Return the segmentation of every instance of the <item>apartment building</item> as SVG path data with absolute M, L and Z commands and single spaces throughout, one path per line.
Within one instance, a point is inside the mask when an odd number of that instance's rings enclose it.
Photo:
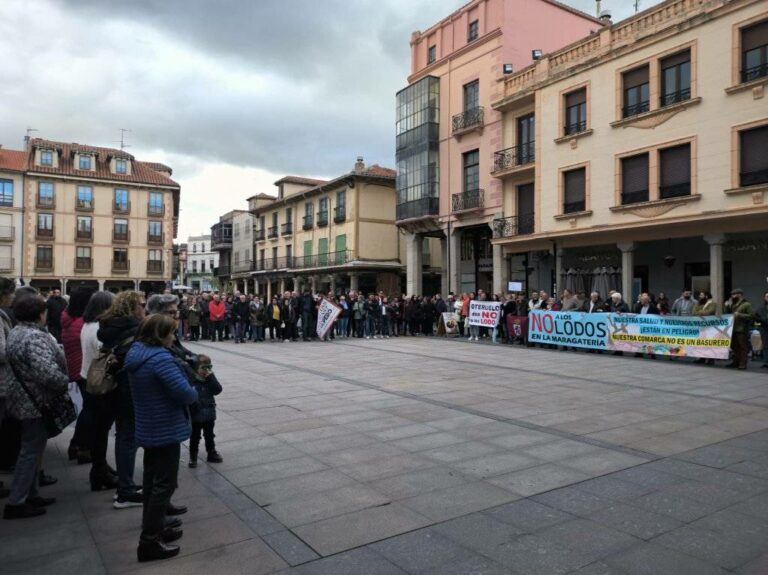
M 172 168 L 161 164 L 139 161 L 125 151 L 80 144 L 31 139 L 26 154 L 23 191 L 24 219 L 24 245 L 21 270 L 25 283 L 46 290 L 56 288 L 68 292 L 75 286 L 84 286 L 106 290 L 137 289 L 145 291 L 161 291 L 171 281 L 173 244 L 178 224 L 180 185 L 171 179 Z
M 8 150 L 0 148 L 0 274 L 17 279 L 22 278 L 23 234 L 23 196 L 24 182 L 27 159 L 27 154 L 22 151 Z
M 231 224 L 231 271 L 224 276 L 220 265 L 219 276 L 232 289 L 270 296 L 284 291 L 310 288 L 313 292 L 358 289 L 367 292 L 382 290 L 394 294 L 400 293 L 404 285 L 404 260 L 405 246 L 402 235 L 395 224 L 395 171 L 375 165 L 366 168 L 362 158 L 358 158 L 353 170 L 331 180 L 320 180 L 288 175 L 276 182 L 277 196 L 260 193 L 248 199 L 249 210 L 230 212 L 213 229 L 223 235 L 223 225 Z M 440 243 L 436 240 L 424 243 L 421 261 L 425 277 L 436 285 L 439 281 Z
M 669 0 L 616 24 L 609 25 L 507 77 L 493 109 L 503 115 L 503 138 L 490 175 L 504 186 L 503 216 L 493 221 L 494 249 L 503 250 L 502 280 L 520 281 L 529 289 L 559 290 L 566 286 L 589 291 L 596 285 L 619 289 L 631 300 L 644 290 L 676 296 L 684 288 L 710 290 L 720 303 L 733 287 L 742 287 L 753 300 L 762 300 L 768 271 L 768 5 L 760 0 Z M 521 146 L 521 128 L 531 113 L 535 118 L 535 152 L 529 162 L 509 161 L 506 149 Z
M 503 76 L 525 67 L 542 54 L 559 48 L 599 29 L 602 23 L 588 15 L 552 0 L 474 0 L 423 32 L 414 32 L 411 38 L 411 70 L 407 87 L 397 93 L 396 135 L 397 183 L 396 224 L 406 233 L 408 270 L 407 294 L 435 293 L 423 284 L 422 266 L 419 261 L 425 237 L 441 241 L 444 259 L 441 291 L 473 291 L 479 288 L 500 292 L 503 287 L 500 280 L 501 251 L 491 244 L 492 222 L 502 211 L 502 182 L 491 175 L 495 154 L 502 146 L 502 113 L 489 105 L 503 96 Z M 528 124 L 521 124 L 520 148 L 506 150 L 506 154 L 527 162 L 533 155 L 536 127 L 532 115 Z
M 185 281 L 192 289 L 200 292 L 212 290 L 216 282 L 214 273 L 219 264 L 219 252 L 212 250 L 212 238 L 209 233 L 208 235 L 203 235 L 189 236 L 186 245 L 186 252 Z

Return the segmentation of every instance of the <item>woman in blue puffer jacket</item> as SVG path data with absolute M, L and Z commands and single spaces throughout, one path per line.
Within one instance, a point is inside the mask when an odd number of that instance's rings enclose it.
M 177 484 L 181 442 L 190 438 L 191 428 L 188 406 L 198 400 L 197 392 L 191 387 L 185 374 L 168 349 L 174 343 L 176 324 L 174 319 L 165 314 L 155 314 L 142 321 L 135 340 L 125 358 L 124 369 L 128 374 L 135 412 L 135 442 L 144 449 L 144 470 L 143 481 L 144 499 L 142 529 L 137 554 L 139 562 L 173 557 L 181 551 L 178 546 L 167 544 L 180 538 L 184 532 L 176 528 L 165 528 L 165 512 Z

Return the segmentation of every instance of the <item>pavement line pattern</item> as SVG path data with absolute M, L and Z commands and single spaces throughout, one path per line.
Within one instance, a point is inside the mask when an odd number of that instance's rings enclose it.
M 456 411 L 466 415 L 473 415 L 543 433 L 628 455 L 639 457 L 652 461 L 660 459 L 659 455 L 641 450 L 622 446 L 592 438 L 586 437 L 551 427 L 539 425 L 518 419 L 505 417 L 472 408 L 403 391 L 387 389 L 368 383 L 342 376 L 261 357 L 257 357 L 244 353 L 199 342 L 195 342 L 198 346 L 247 359 L 294 370 L 312 375 L 334 379 L 352 385 L 423 403 Z M 403 354 L 435 359 L 443 359 L 430 355 L 391 350 Z M 336 345 L 368 349 L 362 346 L 346 343 Z M 455 361 L 483 366 L 487 365 L 480 362 L 466 362 L 448 359 L 447 361 Z M 593 382 L 598 380 L 574 377 L 572 379 Z M 546 374 L 532 370 L 520 370 L 531 373 Z M 687 394 L 696 397 L 701 397 L 693 394 Z

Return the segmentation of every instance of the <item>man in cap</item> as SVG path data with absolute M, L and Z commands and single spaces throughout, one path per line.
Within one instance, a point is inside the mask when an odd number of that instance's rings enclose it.
M 731 298 L 725 302 L 724 309 L 725 314 L 734 314 L 734 323 L 731 344 L 731 348 L 733 352 L 733 362 L 727 366 L 744 370 L 747 366 L 747 360 L 749 347 L 748 342 L 749 335 L 754 321 L 753 309 L 749 301 L 744 298 L 744 293 L 742 289 L 736 288 L 731 291 Z

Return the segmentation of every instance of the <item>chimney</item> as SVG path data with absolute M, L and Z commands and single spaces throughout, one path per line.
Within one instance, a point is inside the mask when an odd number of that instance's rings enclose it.
M 356 162 L 354 166 L 354 172 L 357 173 L 361 173 L 365 171 L 365 165 L 362 156 L 358 156 Z
M 611 26 L 612 24 L 612 15 L 610 11 L 609 10 L 605 10 L 600 13 L 599 18 L 603 25 L 606 26 Z
M 600 18 L 601 10 L 601 0 L 596 0 L 596 15 L 599 19 Z

